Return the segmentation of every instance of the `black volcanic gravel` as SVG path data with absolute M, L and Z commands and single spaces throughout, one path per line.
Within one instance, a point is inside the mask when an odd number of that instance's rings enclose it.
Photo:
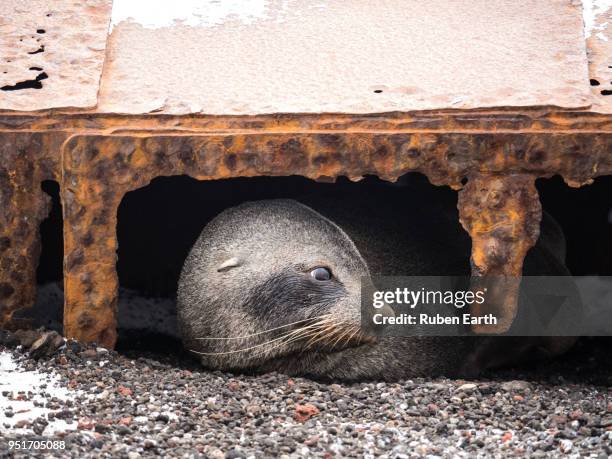
M 142 457 L 200 457 L 223 458 L 264 457 L 488 457 L 492 455 L 542 457 L 575 456 L 604 458 L 612 454 L 612 360 L 609 354 L 610 341 L 595 340 L 584 341 L 563 360 L 518 372 L 506 371 L 490 378 L 471 381 L 440 379 L 419 379 L 390 383 L 323 383 L 277 374 L 249 376 L 206 371 L 185 354 L 130 351 L 123 354 L 70 341 L 57 350 L 36 348 L 35 360 L 25 346 L 18 346 L 15 337 L 4 333 L 0 342 L 0 351 L 10 352 L 23 369 L 57 373 L 61 383 L 75 394 L 72 402 L 47 402 L 57 415 L 79 427 L 64 435 L 68 447 L 65 451 L 27 452 L 28 457 L 58 456 L 82 458 L 93 457 L 133 458 Z M 44 434 L 47 419 L 41 418 L 26 426 L 33 433 L 16 437 L 7 426 L 0 426 L 0 455 L 11 457 L 8 447 L 8 439 L 61 438 Z M 42 341 L 57 343 L 53 336 Z

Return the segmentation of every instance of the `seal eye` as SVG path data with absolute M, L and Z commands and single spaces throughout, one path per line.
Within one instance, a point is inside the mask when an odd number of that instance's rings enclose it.
M 331 272 L 328 268 L 324 267 L 317 267 L 310 272 L 310 274 L 315 280 L 320 281 L 326 281 L 330 280 L 332 276 Z

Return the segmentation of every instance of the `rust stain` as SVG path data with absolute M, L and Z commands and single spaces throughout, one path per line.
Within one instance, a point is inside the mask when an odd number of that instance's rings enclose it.
M 509 329 L 517 312 L 517 302 L 524 257 L 538 239 L 542 210 L 535 184 L 535 177 L 531 175 L 513 174 L 502 175 L 476 174 L 469 178 L 467 184 L 459 194 L 458 205 L 461 223 L 472 238 L 472 288 L 476 290 L 487 289 L 486 300 L 484 304 L 474 304 L 471 313 L 480 316 L 492 313 L 499 319 L 497 325 L 476 325 L 472 328 L 478 333 L 501 333 Z
M 47 213 L 46 199 L 40 188 L 41 180 L 54 179 L 60 181 L 64 220 L 65 335 L 111 347 L 116 339 L 117 276 L 116 271 L 116 211 L 125 193 L 147 185 L 154 177 L 184 174 L 202 180 L 236 177 L 298 175 L 327 181 L 343 175 L 355 179 L 370 173 L 391 181 L 412 170 L 425 174 L 433 184 L 461 189 L 459 205 L 462 223 L 473 239 L 472 267 L 475 278 L 496 275 L 516 279 L 520 274 L 524 255 L 537 238 L 540 210 L 534 179 L 559 174 L 572 186 L 584 185 L 598 175 L 612 175 L 612 127 L 611 116 L 537 111 L 525 113 L 436 113 L 365 116 L 327 115 L 236 117 L 164 116 L 140 117 L 64 115 L 60 116 L 0 115 L 0 264 L 0 327 L 17 326 L 11 318 L 16 309 L 32 306 L 35 290 L 34 277 L 38 254 L 38 225 Z M 517 284 L 508 284 L 494 295 L 491 307 L 498 308 L 507 323 L 511 323 Z
M 511 132 L 549 133 L 554 132 L 612 132 L 612 116 L 582 111 L 561 111 L 548 107 L 527 108 L 518 112 L 512 109 L 460 111 L 450 110 L 360 115 L 338 114 L 286 114 L 243 116 L 171 115 L 124 115 L 75 112 L 59 113 L 51 111 L 27 112 L 23 113 L 0 110 L 0 130 L 23 130 L 32 131 L 61 130 L 71 133 L 148 135 L 153 131 L 166 134 L 231 132 L 236 133 L 278 132 L 293 133 L 320 132 L 327 133 L 377 132 L 381 133 L 414 132 L 470 132 L 474 133 Z
M 16 310 L 33 306 L 36 292 L 36 269 L 40 250 L 39 225 L 49 212 L 50 198 L 41 190 L 41 181 L 49 179 L 57 179 L 57 161 L 51 156 L 46 156 L 46 152 L 53 151 L 58 152 L 62 141 L 57 135 L 13 133 L 0 135 L 0 327 L 14 328 L 24 324 L 11 319 Z

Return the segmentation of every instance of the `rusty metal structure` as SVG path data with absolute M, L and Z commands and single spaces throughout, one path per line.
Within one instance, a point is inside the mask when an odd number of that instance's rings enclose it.
M 487 307 L 496 309 L 503 320 L 499 328 L 507 328 L 513 320 L 523 257 L 538 238 L 541 208 L 534 180 L 560 174 L 569 186 L 582 186 L 603 175 L 612 175 L 612 102 L 601 86 L 612 82 L 609 44 L 591 37 L 585 48 L 580 25 L 585 71 L 584 81 L 572 81 L 577 93 L 556 105 L 554 91 L 537 103 L 520 106 L 502 99 L 489 107 L 455 107 L 443 100 L 440 107 L 409 111 L 410 101 L 400 109 L 341 113 L 301 112 L 245 113 L 207 113 L 206 108 L 195 110 L 176 101 L 145 113 L 130 113 L 128 100 L 122 109 L 108 92 L 111 83 L 132 85 L 118 63 L 121 45 L 116 43 L 125 30 L 116 25 L 105 48 L 99 44 L 106 41 L 112 3 L 107 0 L 88 1 L 87 12 L 79 11 L 75 0 L 54 2 L 53 12 L 40 0 L 25 13 L 16 1 L 1 8 L 12 8 L 14 23 L 0 22 L 1 43 L 8 49 L 31 23 L 33 15 L 45 23 L 40 44 L 47 52 L 61 35 L 72 34 L 66 40 L 88 41 L 88 36 L 66 31 L 75 15 L 86 15 L 95 46 L 70 48 L 49 57 L 30 51 L 16 58 L 38 75 L 31 80 L 13 79 L 5 62 L 0 63 L 0 73 L 4 73 L 0 95 L 0 327 L 20 327 L 13 315 L 17 310 L 33 306 L 36 292 L 36 270 L 40 247 L 39 226 L 49 212 L 49 199 L 39 186 L 43 180 L 56 180 L 60 185 L 64 222 L 64 335 L 112 347 L 116 341 L 117 273 L 116 211 L 125 193 L 146 186 L 155 176 L 188 175 L 202 181 L 235 177 L 299 175 L 318 180 L 332 180 L 341 175 L 356 180 L 369 173 L 391 181 L 412 170 L 425 174 L 434 185 L 447 185 L 458 191 L 461 223 L 472 238 L 472 272 L 475 277 L 495 275 L 518 279 L 495 297 Z M 69 70 L 56 88 L 54 80 L 58 60 L 75 65 L 82 61 L 89 66 L 88 76 L 82 78 L 83 67 L 74 75 Z M 566 22 L 575 23 L 574 11 L 567 12 Z M 171 26 L 157 33 L 174 34 Z M 513 2 L 497 1 L 506 6 Z M 578 66 L 580 59 L 569 62 Z

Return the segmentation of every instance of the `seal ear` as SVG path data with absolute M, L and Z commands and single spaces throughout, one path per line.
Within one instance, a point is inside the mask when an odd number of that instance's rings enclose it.
M 233 268 L 238 267 L 242 265 L 242 260 L 237 257 L 233 257 L 226 260 L 217 267 L 217 271 L 220 272 L 225 272 Z

